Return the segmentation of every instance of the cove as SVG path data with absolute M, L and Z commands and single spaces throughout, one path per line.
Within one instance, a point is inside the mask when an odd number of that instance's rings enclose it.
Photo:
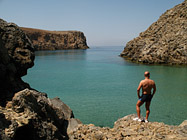
M 187 108 L 187 67 L 183 66 L 146 65 L 131 63 L 118 56 L 124 48 L 121 46 L 114 46 L 112 47 L 103 46 L 99 47 L 89 47 L 92 49 L 84 50 L 70 50 L 48 51 L 36 51 L 35 66 L 29 70 L 27 75 L 23 77 L 24 81 L 29 83 L 31 87 L 40 91 L 47 93 L 50 98 L 53 98 L 57 96 L 73 110 L 75 117 L 79 119 L 86 124 L 92 123 L 98 126 L 107 126 L 112 127 L 114 122 L 119 118 L 131 114 L 136 113 L 137 92 L 136 91 L 140 80 L 144 79 L 143 75 L 146 70 L 150 71 L 151 77 L 156 83 L 157 87 L 157 91 L 151 103 L 151 113 L 149 119 L 151 121 L 163 122 L 172 125 L 178 125 L 186 119 L 187 113 L 186 106 Z M 141 108 L 143 117 L 145 115 L 145 110 L 144 105 Z

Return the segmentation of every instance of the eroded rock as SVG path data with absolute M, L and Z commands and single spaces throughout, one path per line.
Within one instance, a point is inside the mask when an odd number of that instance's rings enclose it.
M 34 64 L 34 49 L 29 39 L 26 35 L 16 24 L 12 23 L 8 23 L 0 18 L 0 96 L 1 96 L 0 100 L 1 106 L 3 103 L 4 105 L 7 100 L 11 100 L 15 92 L 22 90 L 29 87 L 30 86 L 26 83 L 22 81 L 21 77 L 27 74 L 27 69 L 32 67 Z
M 15 94 L 12 100 L 8 103 L 6 107 L 0 107 L 0 139 L 21 140 L 29 139 L 30 140 L 59 140 L 68 139 L 67 130 L 68 126 L 71 122 L 72 125 L 72 120 L 73 118 L 66 113 L 67 112 L 72 112 L 70 108 L 66 108 L 65 111 L 62 106 L 68 106 L 62 102 L 63 101 L 58 100 L 58 108 L 55 104 L 54 106 L 50 99 L 49 99 L 45 93 L 41 93 L 34 90 L 25 89 Z M 74 128 L 78 125 L 75 123 L 82 123 L 78 120 L 74 119 L 73 127 L 68 129 L 71 131 L 71 129 L 76 129 Z

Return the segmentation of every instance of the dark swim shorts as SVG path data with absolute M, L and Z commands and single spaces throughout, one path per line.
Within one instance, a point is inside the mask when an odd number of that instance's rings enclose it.
M 150 94 L 142 94 L 142 95 L 139 100 L 143 102 L 150 102 L 152 98 L 152 95 Z

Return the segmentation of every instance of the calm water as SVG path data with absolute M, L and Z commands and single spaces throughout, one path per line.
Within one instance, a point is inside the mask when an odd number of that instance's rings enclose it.
M 84 124 L 92 123 L 98 126 L 108 126 L 112 127 L 114 122 L 119 118 L 136 112 L 135 107 L 137 100 L 137 94 L 136 90 L 140 80 L 144 79 L 143 75 L 146 70 L 151 71 L 151 79 L 155 80 L 157 87 L 157 91 L 151 103 L 151 112 L 149 120 L 154 121 L 163 122 L 167 124 L 177 125 L 187 118 L 187 67 L 145 65 L 136 64 L 127 62 L 122 58 L 118 56 L 124 48 L 122 47 L 91 47 L 91 49 L 85 50 L 72 50 L 50 51 L 44 51 L 36 52 L 35 66 L 28 71 L 28 75 L 22 78 L 34 88 L 42 92 L 48 93 L 48 97 L 52 98 L 58 96 L 64 102 L 71 107 L 74 113 L 75 117 L 80 119 Z M 145 110 L 144 105 L 141 107 L 144 117 L 145 115 Z

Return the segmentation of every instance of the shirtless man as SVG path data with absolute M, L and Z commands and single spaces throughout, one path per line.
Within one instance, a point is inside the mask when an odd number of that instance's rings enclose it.
M 145 101 L 146 103 L 145 105 L 146 109 L 146 115 L 145 122 L 148 122 L 148 119 L 150 111 L 149 107 L 150 107 L 151 100 L 154 95 L 156 91 L 156 86 L 154 81 L 148 78 L 150 78 L 150 74 L 147 70 L 144 74 L 145 79 L 141 81 L 137 89 L 137 93 L 139 100 L 137 102 L 136 107 L 138 118 L 134 118 L 134 120 L 136 120 L 141 121 L 140 116 L 140 107 Z M 142 87 L 142 96 L 140 96 L 140 90 Z M 153 93 L 151 93 L 151 92 L 153 88 Z

